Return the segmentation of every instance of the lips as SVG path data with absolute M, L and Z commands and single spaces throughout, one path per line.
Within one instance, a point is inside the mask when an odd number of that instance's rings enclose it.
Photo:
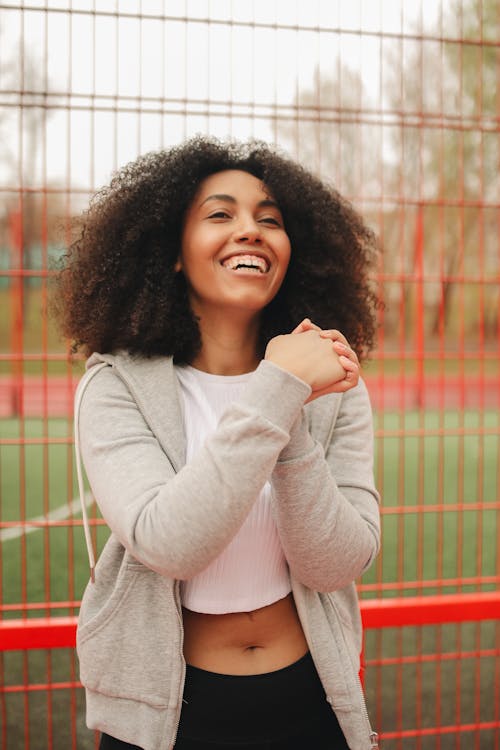
M 249 270 L 258 273 L 264 274 L 268 272 L 270 267 L 269 261 L 263 256 L 251 254 L 236 254 L 222 260 L 221 265 L 225 268 L 232 271 Z

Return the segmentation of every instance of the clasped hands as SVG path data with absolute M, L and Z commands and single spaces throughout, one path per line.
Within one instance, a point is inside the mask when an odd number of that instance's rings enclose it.
M 323 330 L 306 318 L 289 334 L 279 335 L 270 340 L 266 349 L 265 358 L 301 379 L 311 387 L 312 392 L 307 401 L 309 402 L 323 395 L 331 393 L 343 393 L 357 385 L 359 378 L 359 363 L 357 355 L 349 346 L 345 337 L 336 329 Z

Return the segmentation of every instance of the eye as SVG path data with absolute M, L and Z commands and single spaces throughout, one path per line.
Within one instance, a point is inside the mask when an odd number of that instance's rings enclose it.
M 272 216 L 266 216 L 259 219 L 259 222 L 269 224 L 274 226 L 281 227 L 282 225 L 281 223 L 276 217 Z
M 226 211 L 221 209 L 212 213 L 207 217 L 210 219 L 226 219 L 231 218 L 230 214 Z

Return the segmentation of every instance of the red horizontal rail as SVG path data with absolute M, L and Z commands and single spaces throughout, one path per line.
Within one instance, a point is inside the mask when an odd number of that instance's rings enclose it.
M 0 651 L 23 650 L 51 648 L 73 648 L 75 644 L 77 619 L 74 615 L 73 616 L 48 617 L 25 619 L 11 619 L 0 622 Z
M 380 738 L 385 740 L 420 737 L 462 733 L 469 732 L 475 732 L 496 729 L 500 727 L 500 720 L 461 724 L 447 725 L 436 727 L 430 727 L 408 730 L 387 731 L 380 734 Z
M 78 689 L 82 687 L 82 684 L 76 680 L 71 681 L 30 684 L 16 685 L 5 685 L 0 688 L 0 694 L 25 693 L 29 693 L 47 691 Z
M 418 625 L 445 624 L 443 623 L 487 620 L 500 618 L 500 591 L 493 592 L 460 594 L 433 595 L 421 597 L 400 597 L 384 599 L 369 599 L 361 601 L 361 609 L 364 628 L 382 628 Z
M 462 594 L 438 595 L 418 597 L 401 597 L 385 599 L 362 600 L 360 604 L 363 624 L 366 629 L 374 629 L 415 625 L 445 624 L 443 623 L 500 619 L 500 591 L 494 592 Z M 10 619 L 0 621 L 0 651 L 23 650 L 51 648 L 73 648 L 75 644 L 77 618 L 74 616 Z
M 410 656 L 384 657 L 369 659 L 365 659 L 364 664 L 365 668 L 376 666 L 393 666 L 442 662 L 451 661 L 462 661 L 468 659 L 490 659 L 500 657 L 500 649 L 479 649 L 472 651 L 451 651 L 428 654 L 419 654 Z

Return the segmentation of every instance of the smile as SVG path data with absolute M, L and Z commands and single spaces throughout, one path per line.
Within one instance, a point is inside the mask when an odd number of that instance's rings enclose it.
M 260 256 L 245 254 L 240 255 L 234 255 L 221 261 L 221 265 L 225 268 L 232 271 L 249 271 L 262 274 L 266 274 L 269 270 L 270 264 L 266 259 Z

